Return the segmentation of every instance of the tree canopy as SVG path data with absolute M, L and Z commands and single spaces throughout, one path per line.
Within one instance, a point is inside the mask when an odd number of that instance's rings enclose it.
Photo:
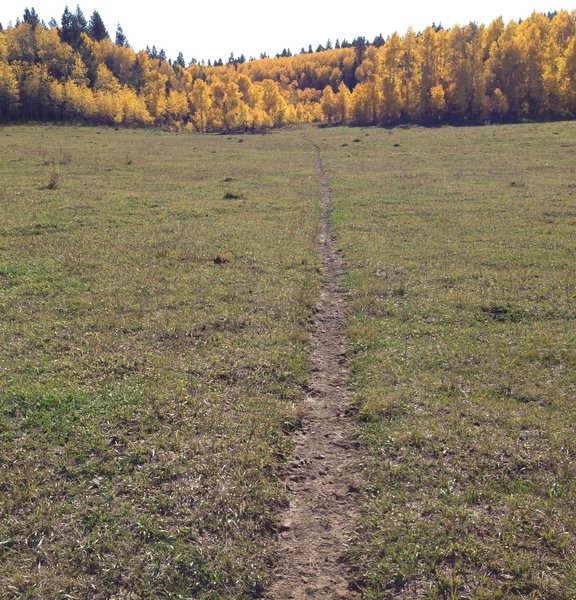
M 499 18 L 485 26 L 472 23 L 447 29 L 435 24 L 420 32 L 395 33 L 386 39 L 378 35 L 372 43 L 360 36 L 351 42 L 336 40 L 334 45 L 329 40 L 314 53 L 312 46 L 296 55 L 286 48 L 275 58 L 246 59 L 243 55 L 205 64 L 192 59 L 187 65 L 181 52 L 173 61 L 155 48 L 137 51 L 131 48 L 119 23 L 113 41 L 96 9 L 87 21 L 78 5 L 73 13 L 66 6 L 59 22 L 52 20 L 46 26 L 33 8 L 25 10 L 22 20 L 0 31 L 0 122 L 29 119 L 119 125 L 159 125 L 203 131 L 259 130 L 291 123 L 326 120 L 329 124 L 470 123 L 567 118 L 576 117 L 576 11 L 562 10 L 547 14 L 534 13 L 524 20 L 505 23 Z

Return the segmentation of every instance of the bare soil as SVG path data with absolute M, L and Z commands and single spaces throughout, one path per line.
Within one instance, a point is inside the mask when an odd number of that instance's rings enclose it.
M 279 561 L 274 572 L 273 581 L 266 597 L 271 600 L 295 600 L 315 598 L 330 600 L 358 599 L 362 596 L 355 586 L 345 558 L 354 526 L 359 519 L 358 493 L 361 480 L 359 451 L 353 415 L 349 402 L 349 377 L 345 353 L 345 327 L 347 304 L 342 285 L 345 268 L 342 257 L 337 249 L 330 221 L 332 207 L 329 185 L 322 166 L 320 151 L 316 148 L 318 173 L 321 184 L 322 225 L 319 246 L 324 281 L 315 319 L 311 347 L 311 375 L 302 428 L 297 435 L 295 452 L 286 479 L 286 484 L 292 495 L 290 504 L 282 520 L 278 540 Z

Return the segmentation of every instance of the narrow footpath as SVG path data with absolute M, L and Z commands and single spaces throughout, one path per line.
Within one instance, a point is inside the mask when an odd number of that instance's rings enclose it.
M 359 600 L 362 594 L 354 587 L 345 557 L 353 530 L 359 518 L 360 457 L 355 436 L 355 423 L 349 403 L 349 375 L 345 358 L 346 297 L 343 290 L 344 262 L 337 249 L 331 226 L 331 195 L 319 148 L 315 146 L 318 174 L 321 185 L 322 224 L 319 244 L 323 281 L 323 285 L 315 319 L 311 345 L 311 375 L 302 428 L 297 435 L 295 452 L 288 473 L 286 483 L 291 494 L 291 501 L 282 521 L 278 541 L 279 562 L 266 598 L 270 600 L 301 600 L 305 599 L 338 600 Z

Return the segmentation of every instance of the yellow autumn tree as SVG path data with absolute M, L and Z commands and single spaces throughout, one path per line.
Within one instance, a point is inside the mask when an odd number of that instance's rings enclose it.
M 169 121 L 182 125 L 189 113 L 188 99 L 186 94 L 187 93 L 173 89 L 168 92 L 166 104 L 166 116 Z
M 201 132 L 207 132 L 208 120 L 212 105 L 212 95 L 209 86 L 201 79 L 197 79 L 194 83 L 191 91 L 189 94 L 189 100 L 192 111 L 192 118 L 197 130 Z
M 404 72 L 402 67 L 403 51 L 403 45 L 400 36 L 395 32 L 378 51 L 376 69 L 379 78 L 378 80 L 381 87 L 381 93 L 380 118 L 383 123 L 393 123 L 399 120 L 402 113 L 402 92 L 401 88 L 404 76 Z
M 344 124 L 349 122 L 351 107 L 351 92 L 343 81 L 338 85 L 338 92 L 336 95 L 336 107 L 335 118 L 339 124 Z
M 19 89 L 18 82 L 12 66 L 0 60 L 0 120 L 7 120 L 15 115 L 19 100 Z
M 565 53 L 560 62 L 559 75 L 559 88 L 565 100 L 566 112 L 572 116 L 576 116 L 576 37 L 573 37 L 567 48 Z
M 332 124 L 337 111 L 336 100 L 336 96 L 331 86 L 327 85 L 322 92 L 321 103 L 322 112 L 329 125 Z

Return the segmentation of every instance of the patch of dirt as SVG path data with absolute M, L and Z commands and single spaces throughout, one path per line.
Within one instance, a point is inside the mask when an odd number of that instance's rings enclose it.
M 273 575 L 273 581 L 266 596 L 270 600 L 297 600 L 315 598 L 326 600 L 357 600 L 362 596 L 355 586 L 345 558 L 354 527 L 360 517 L 358 492 L 361 481 L 359 446 L 356 440 L 354 418 L 349 402 L 349 376 L 345 355 L 345 327 L 347 304 L 342 286 L 345 269 L 343 260 L 337 249 L 330 223 L 331 197 L 327 179 L 323 170 L 320 152 L 316 146 L 318 173 L 322 187 L 322 225 L 319 245 L 324 281 L 315 319 L 311 352 L 311 375 L 302 428 L 297 434 L 296 448 L 286 479 L 286 485 L 291 494 L 291 501 L 281 523 L 277 544 L 278 563 Z

